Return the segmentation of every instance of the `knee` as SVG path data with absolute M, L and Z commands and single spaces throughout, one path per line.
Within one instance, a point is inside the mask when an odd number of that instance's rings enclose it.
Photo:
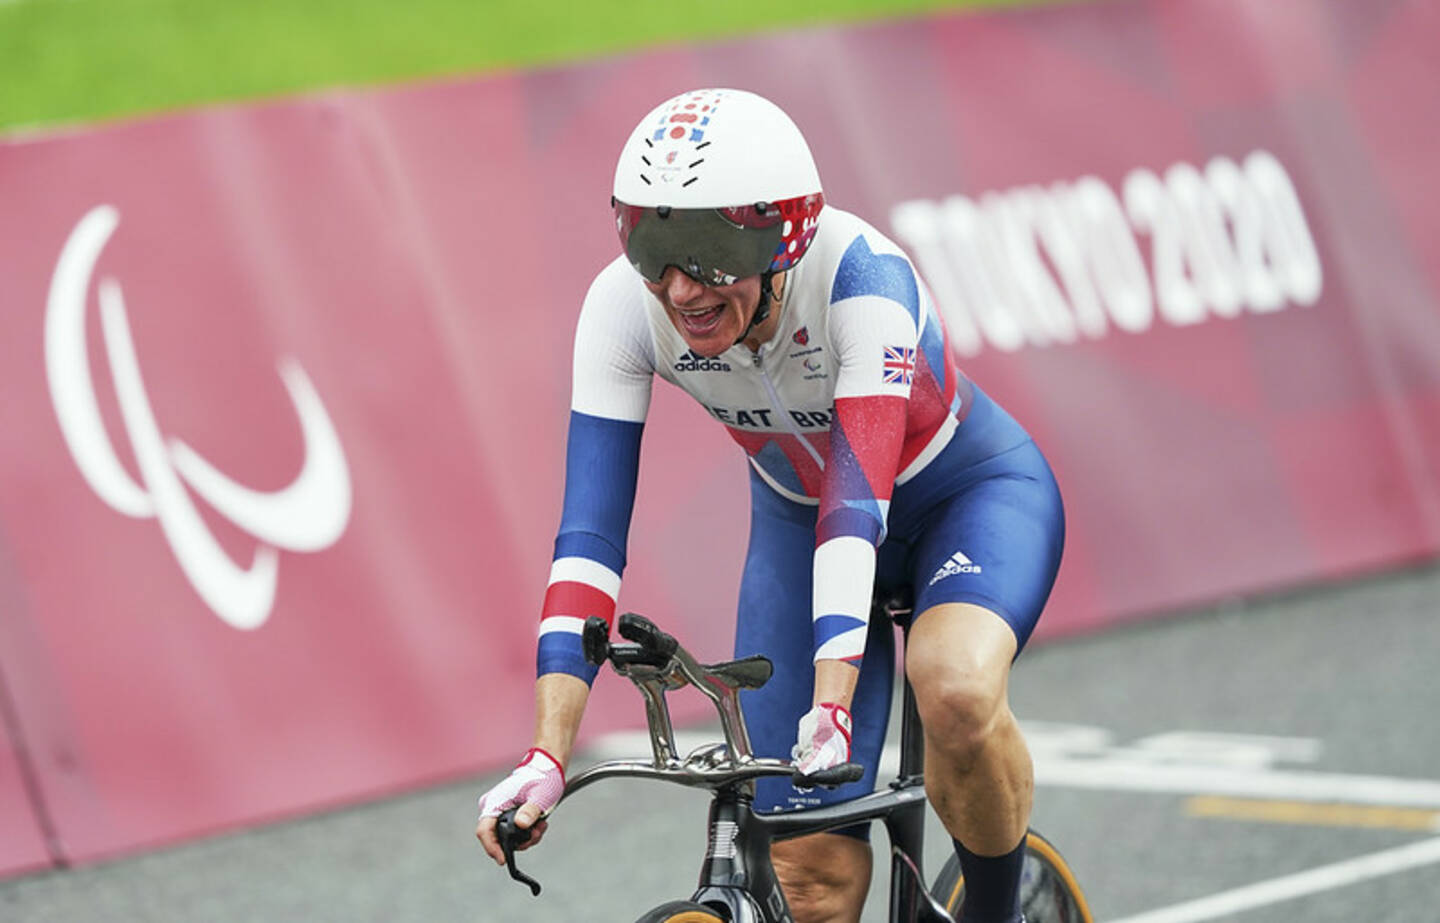
M 820 834 L 773 844 L 772 861 L 794 918 L 799 923 L 810 921 L 841 921 L 858 919 L 871 874 L 869 844 L 855 838 L 831 834 Z
M 999 681 L 986 677 L 983 672 L 958 667 L 954 664 L 931 665 L 913 661 L 907 667 L 907 673 L 914 688 L 921 721 L 924 727 L 927 750 L 961 768 L 972 765 L 989 742 L 1013 720 L 1007 704 L 1003 678 Z

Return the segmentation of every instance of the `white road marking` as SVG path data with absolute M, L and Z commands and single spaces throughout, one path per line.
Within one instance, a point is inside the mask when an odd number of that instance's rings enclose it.
M 1294 770 L 1240 770 L 1231 768 L 1191 765 L 1165 765 L 1115 758 L 1075 759 L 1065 758 L 1047 759 L 1035 757 L 1036 784 L 1086 789 L 1169 794 L 1205 794 L 1255 798 L 1434 808 L 1440 808 L 1440 782 L 1432 780 Z
M 1196 923 L 1222 918 L 1261 907 L 1405 871 L 1440 862 L 1440 838 L 1432 838 L 1243 887 L 1195 900 L 1115 920 L 1109 923 Z

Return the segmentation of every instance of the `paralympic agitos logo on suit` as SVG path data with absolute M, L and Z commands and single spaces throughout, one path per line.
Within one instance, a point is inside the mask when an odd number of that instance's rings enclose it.
M 301 430 L 305 453 L 297 477 L 286 487 L 270 493 L 247 488 L 220 471 L 177 436 L 164 434 L 147 394 L 119 280 L 106 276 L 97 283 L 101 332 L 122 424 L 140 476 L 138 483 L 121 463 L 102 418 L 87 351 L 86 316 L 92 275 L 101 253 L 120 222 L 120 213 L 111 206 L 97 206 L 80 220 L 65 243 L 54 272 L 46 306 L 44 345 L 48 386 L 61 433 L 85 481 L 108 506 L 129 517 L 156 519 L 181 568 L 201 598 L 228 626 L 254 630 L 268 619 L 275 600 L 280 550 L 311 553 L 331 546 L 348 526 L 352 502 L 351 479 L 342 446 L 321 400 L 299 362 L 287 356 L 277 360 L 278 373 L 291 399 Z M 225 519 L 255 539 L 255 552 L 248 568 L 235 562 L 215 538 L 189 495 L 191 491 Z

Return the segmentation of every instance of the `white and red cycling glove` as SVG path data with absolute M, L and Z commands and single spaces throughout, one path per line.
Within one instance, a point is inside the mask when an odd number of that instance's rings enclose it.
M 554 808 L 564 793 L 565 781 L 562 767 L 550 754 L 540 748 L 531 748 L 508 776 L 479 799 L 479 818 L 496 817 L 510 808 L 532 802 L 540 807 L 542 816 Z
M 833 768 L 849 761 L 852 723 L 850 712 L 842 706 L 834 703 L 820 703 L 804 715 L 799 722 L 797 741 L 792 753 L 796 771 L 803 775 Z

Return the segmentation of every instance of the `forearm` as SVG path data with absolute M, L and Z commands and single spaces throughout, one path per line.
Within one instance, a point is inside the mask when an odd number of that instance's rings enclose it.
M 536 684 L 536 721 L 534 735 L 534 746 L 547 752 L 563 766 L 568 765 L 576 737 L 587 702 L 590 686 L 578 677 L 563 673 L 548 673 L 538 678 Z
M 847 661 L 826 659 L 815 661 L 815 680 L 812 706 L 826 703 L 837 704 L 849 711 L 858 679 L 859 670 Z
M 816 553 L 814 563 L 814 597 L 812 615 L 815 638 L 813 705 L 837 704 L 849 711 L 868 637 L 869 600 L 875 566 L 875 549 L 868 541 L 849 536 L 824 543 Z

